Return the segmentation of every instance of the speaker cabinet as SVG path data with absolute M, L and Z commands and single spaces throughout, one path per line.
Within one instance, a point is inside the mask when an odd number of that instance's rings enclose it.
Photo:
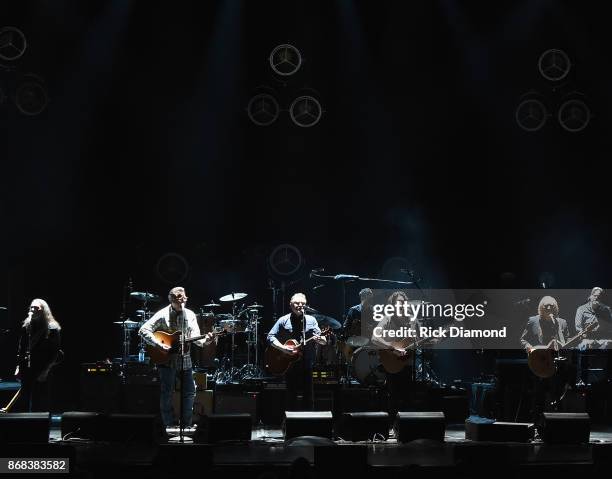
M 443 412 L 398 412 L 394 422 L 393 429 L 398 442 L 408 442 L 417 439 L 429 439 L 443 442 L 445 435 L 445 416 Z
M 285 411 L 285 417 L 282 426 L 285 440 L 300 436 L 314 436 L 328 438 L 333 438 L 333 417 L 331 411 Z

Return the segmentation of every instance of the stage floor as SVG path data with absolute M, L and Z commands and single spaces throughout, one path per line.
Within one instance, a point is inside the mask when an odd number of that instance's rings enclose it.
M 475 464 L 503 465 L 523 471 L 536 467 L 547 467 L 566 472 L 576 467 L 591 471 L 600 461 L 612 461 L 612 427 L 593 427 L 590 436 L 590 443 L 578 445 L 547 445 L 538 440 L 528 443 L 473 442 L 465 439 L 465 428 L 463 424 L 447 425 L 444 443 L 422 440 L 399 444 L 392 435 L 387 441 L 361 442 L 334 441 L 337 446 L 365 445 L 365 466 L 372 472 L 414 467 L 432 471 L 453 470 Z M 311 465 L 315 465 L 315 445 L 291 445 L 284 442 L 281 428 L 260 426 L 253 429 L 251 442 L 218 443 L 209 448 L 207 460 L 212 468 L 262 472 L 286 468 L 299 458 L 305 458 Z M 153 466 L 156 457 L 163 452 L 167 456 L 188 457 L 191 450 L 196 456 L 202 454 L 197 444 L 169 445 L 120 444 L 121 439 L 116 443 L 97 443 L 61 440 L 59 428 L 55 426 L 51 429 L 50 444 L 73 445 L 77 453 L 77 463 L 85 470 L 101 471 L 112 464 L 120 468 L 142 470 L 146 477 Z M 347 456 L 339 449 L 333 449 L 344 462 Z

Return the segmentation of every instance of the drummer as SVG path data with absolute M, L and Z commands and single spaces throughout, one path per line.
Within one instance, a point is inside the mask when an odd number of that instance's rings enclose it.
M 371 288 L 364 288 L 359 293 L 360 303 L 349 308 L 343 327 L 343 332 L 345 337 L 358 336 L 370 336 L 370 334 L 362 334 L 362 317 L 367 318 L 372 318 L 372 311 L 374 294 Z

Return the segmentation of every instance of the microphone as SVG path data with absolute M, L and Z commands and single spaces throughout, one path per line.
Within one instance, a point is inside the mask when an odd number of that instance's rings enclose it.
M 321 288 L 325 286 L 324 284 L 320 284 L 315 286 L 312 288 L 312 291 L 316 291 L 316 290 Z

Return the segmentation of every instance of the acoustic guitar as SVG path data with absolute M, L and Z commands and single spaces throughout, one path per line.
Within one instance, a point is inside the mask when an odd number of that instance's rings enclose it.
M 549 378 L 555 375 L 556 369 L 554 354 L 559 348 L 569 348 L 573 346 L 590 332 L 598 328 L 598 324 L 591 323 L 579 333 L 571 338 L 562 345 L 555 339 L 552 340 L 546 345 L 535 346 L 528 355 L 528 366 L 534 375 L 541 378 Z
M 433 343 L 437 342 L 437 338 L 431 338 L 427 337 L 414 341 L 410 338 L 406 338 L 400 341 L 390 343 L 392 347 L 401 349 L 408 354 L 401 355 L 394 349 L 379 349 L 379 357 L 382 365 L 386 372 L 392 374 L 398 373 L 404 369 L 408 365 L 413 363 L 414 355 L 408 352 L 418 348 L 423 344 L 428 342 L 433 344 Z
M 157 365 L 166 363 L 179 353 L 181 338 L 181 332 L 177 331 L 173 333 L 169 333 L 161 331 L 153 332 L 153 335 L 158 343 L 168 346 L 170 349 L 166 350 L 155 344 L 146 344 L 146 351 L 152 362 Z M 184 345 L 186 346 L 191 343 L 205 338 L 209 333 L 193 337 L 184 340 Z M 213 337 L 221 336 L 228 332 L 224 330 L 212 330 Z M 186 347 L 183 352 L 186 353 Z
M 284 345 L 290 347 L 295 353 L 291 354 L 282 351 L 270 345 L 266 349 L 264 357 L 265 361 L 265 367 L 267 371 L 274 375 L 284 375 L 295 362 L 302 358 L 303 354 L 303 347 L 315 338 L 314 336 L 304 341 L 300 342 L 294 339 L 290 339 L 285 342 Z M 329 336 L 332 332 L 331 327 L 326 327 L 321 331 L 320 336 Z

